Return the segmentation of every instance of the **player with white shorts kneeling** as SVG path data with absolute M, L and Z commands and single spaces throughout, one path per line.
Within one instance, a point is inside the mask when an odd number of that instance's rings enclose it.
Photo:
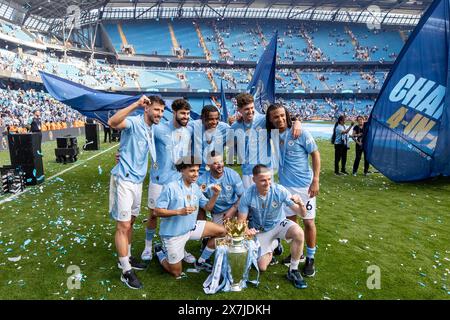
M 291 264 L 287 274 L 288 280 L 292 282 L 296 288 L 302 289 L 307 287 L 306 283 L 298 270 L 301 253 L 303 249 L 304 237 L 303 231 L 297 223 L 285 218 L 283 210 L 283 206 L 287 206 L 292 209 L 295 213 L 301 216 L 305 215 L 306 209 L 299 196 L 290 194 L 283 186 L 276 184 L 272 184 L 271 177 L 272 173 L 270 169 L 263 165 L 256 165 L 253 170 L 253 179 L 255 184 L 246 190 L 240 201 L 238 219 L 241 221 L 249 220 L 247 235 L 256 237 L 260 244 L 260 252 L 258 260 L 258 266 L 260 271 L 265 271 L 272 260 L 273 252 L 280 244 L 281 239 L 290 240 Z
M 212 222 L 222 225 L 224 220 L 231 219 L 237 215 L 237 212 L 240 198 L 244 192 L 243 184 L 241 178 L 237 172 L 232 169 L 224 166 L 223 154 L 212 151 L 207 160 L 209 171 L 205 171 L 199 178 L 197 182 L 206 198 L 210 199 L 213 195 L 212 187 L 216 185 L 220 185 L 221 191 L 219 196 L 211 213 L 212 217 Z
M 185 246 L 188 240 L 199 240 L 204 237 L 211 237 L 200 258 L 196 261 L 195 265 L 197 269 L 211 272 L 212 266 L 205 262 L 215 252 L 215 238 L 226 236 L 226 231 L 223 226 L 207 221 L 197 221 L 198 209 L 200 207 L 208 211 L 212 210 L 220 193 L 220 186 L 216 185 L 211 187 L 213 195 L 209 201 L 203 194 L 196 182 L 198 178 L 200 165 L 194 163 L 193 159 L 189 158 L 184 158 L 182 162 L 176 165 L 177 170 L 182 174 L 181 179 L 171 182 L 164 186 L 160 196 L 157 201 L 154 214 L 160 218 L 160 233 L 162 245 L 155 245 L 155 252 L 161 264 L 167 272 L 178 278 L 182 275 L 182 260 L 184 256 Z
M 171 106 L 173 114 L 173 120 L 169 123 L 161 123 L 154 127 L 154 137 L 156 148 L 156 161 L 153 161 L 149 179 L 148 198 L 149 217 L 145 231 L 145 246 L 141 256 L 142 260 L 148 262 L 152 259 L 153 255 L 152 246 L 154 236 L 156 232 L 157 220 L 153 213 L 157 200 L 162 192 L 163 186 L 173 181 L 180 179 L 181 175 L 175 168 L 175 164 L 178 159 L 183 156 L 189 154 L 192 129 L 188 126 L 191 107 L 187 100 L 181 98 L 173 101 Z M 185 251 L 184 261 L 188 263 L 195 263 L 195 257 L 191 254 Z

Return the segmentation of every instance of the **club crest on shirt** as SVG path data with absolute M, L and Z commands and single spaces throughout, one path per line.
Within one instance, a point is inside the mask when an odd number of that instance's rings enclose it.
M 201 191 L 204 192 L 205 192 L 207 188 L 206 184 L 201 184 L 200 187 Z
M 275 208 L 279 207 L 278 206 L 278 202 L 274 201 L 272 203 L 272 207 Z
M 225 188 L 227 191 L 231 191 L 232 190 L 232 186 L 230 185 L 226 185 Z
M 139 147 L 141 150 L 145 149 L 147 142 L 143 140 L 140 140 L 138 143 Z
M 288 143 L 289 146 L 293 146 L 294 145 L 294 141 L 292 140 L 291 139 Z

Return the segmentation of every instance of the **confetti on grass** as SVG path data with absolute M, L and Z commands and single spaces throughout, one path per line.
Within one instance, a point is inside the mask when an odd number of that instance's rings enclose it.
M 11 257 L 7 259 L 11 262 L 17 262 L 21 260 L 21 256 L 17 256 L 19 257 Z

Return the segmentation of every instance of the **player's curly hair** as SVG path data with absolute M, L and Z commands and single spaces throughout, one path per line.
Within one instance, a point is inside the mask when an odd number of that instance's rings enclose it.
M 292 127 L 292 121 L 291 116 L 289 112 L 285 106 L 279 103 L 274 103 L 269 106 L 266 112 L 266 128 L 269 132 L 269 134 L 271 130 L 277 129 L 272 123 L 270 120 L 270 113 L 274 111 L 281 108 L 285 110 L 286 119 L 287 123 L 287 127 L 290 128 Z
M 201 159 L 199 159 L 193 156 L 187 156 L 179 159 L 175 165 L 176 170 L 179 172 L 180 172 L 185 169 L 188 168 L 195 166 L 200 166 L 201 162 Z
M 220 112 L 218 108 L 216 106 L 212 105 L 205 105 L 202 109 L 201 114 L 201 118 L 203 122 L 206 121 L 206 120 L 211 112 L 218 112 L 220 117 Z
M 176 112 L 180 110 L 191 110 L 191 107 L 189 103 L 186 99 L 181 98 L 173 101 L 171 107 L 174 112 Z

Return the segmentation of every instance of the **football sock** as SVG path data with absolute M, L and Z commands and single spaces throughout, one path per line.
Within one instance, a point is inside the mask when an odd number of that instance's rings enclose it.
M 316 247 L 312 248 L 307 247 L 307 253 L 306 257 L 312 259 L 314 259 L 315 254 L 316 250 Z
M 119 261 L 121 265 L 122 269 L 123 274 L 124 273 L 132 269 L 131 265 L 129 261 L 129 257 L 127 256 L 125 257 L 119 257 Z
M 290 266 L 289 269 L 290 271 L 294 270 L 298 270 L 298 266 L 300 262 L 300 260 L 295 260 L 291 258 Z
M 201 257 L 198 260 L 199 263 L 203 263 L 204 262 L 208 259 L 209 259 L 212 254 L 214 253 L 215 249 L 210 249 L 210 248 L 206 246 L 202 253 Z

